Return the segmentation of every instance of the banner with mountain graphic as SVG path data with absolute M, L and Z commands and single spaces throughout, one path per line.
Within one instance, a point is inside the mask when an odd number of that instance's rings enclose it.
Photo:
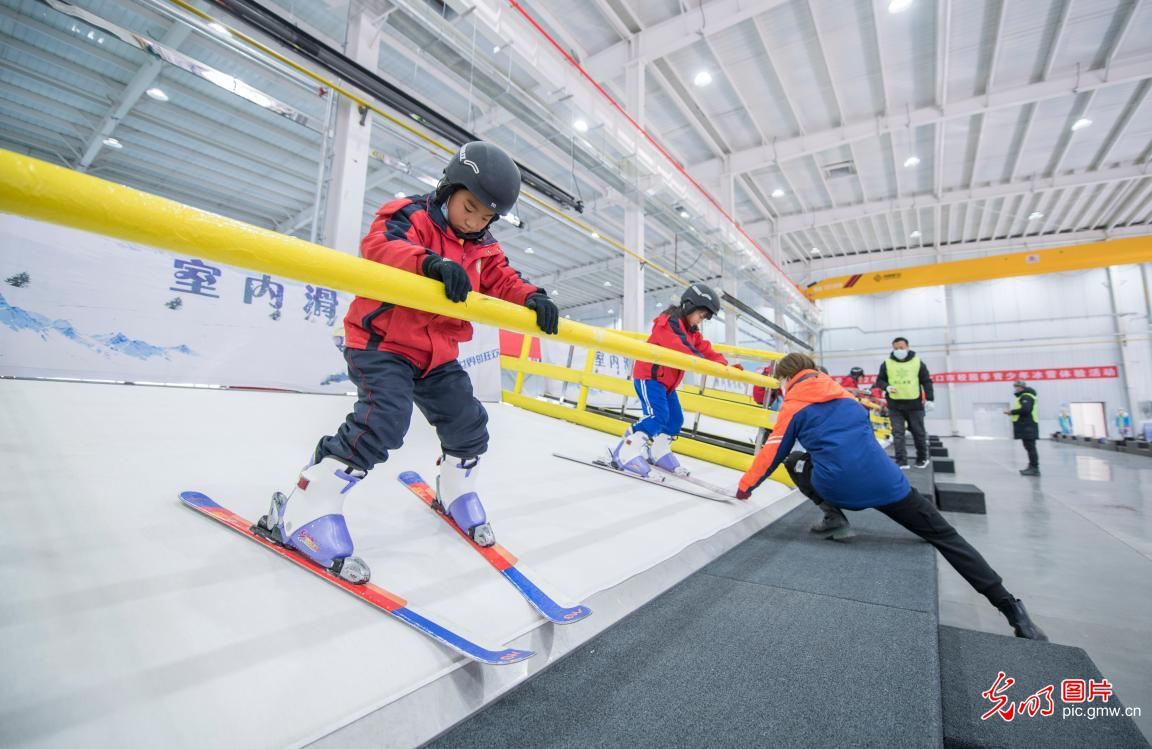
M 249 271 L 21 217 L 0 214 L 0 376 L 268 388 L 313 392 L 352 393 L 342 353 L 343 317 L 353 297 L 347 293 Z M 477 325 L 475 339 L 461 347 L 460 361 L 472 376 L 479 398 L 500 400 L 499 345 L 496 330 Z

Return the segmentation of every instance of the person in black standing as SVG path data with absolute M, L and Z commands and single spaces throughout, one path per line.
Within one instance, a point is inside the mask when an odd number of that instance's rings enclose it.
M 902 336 L 893 339 L 891 355 L 881 364 L 873 392 L 875 396 L 886 395 L 892 429 L 895 462 L 903 470 L 908 469 L 905 435 L 906 426 L 912 432 L 916 455 L 916 468 L 926 468 L 929 464 L 927 437 L 925 423 L 925 410 L 933 410 L 935 406 L 933 385 L 927 367 L 909 347 L 908 340 Z
M 1021 380 L 1014 382 L 1014 389 L 1016 396 L 1015 408 L 1004 412 L 1012 417 L 1013 424 L 1014 438 L 1022 441 L 1028 458 L 1028 466 L 1020 471 L 1021 475 L 1028 476 L 1039 476 L 1038 459 L 1036 444 L 1039 434 L 1038 416 L 1036 406 L 1037 392 Z

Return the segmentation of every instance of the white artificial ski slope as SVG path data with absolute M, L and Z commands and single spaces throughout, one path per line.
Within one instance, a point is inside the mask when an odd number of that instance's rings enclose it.
M 0 590 L 0 747 L 86 746 L 245 747 L 298 745 L 320 737 L 462 667 L 459 698 L 469 711 L 479 707 L 466 685 L 492 677 L 406 626 L 178 504 L 179 490 L 198 489 L 252 520 L 264 511 L 271 491 L 288 489 L 318 438 L 339 426 L 353 400 L 338 396 L 0 380 L 0 477 Z M 791 494 L 785 487 L 768 482 L 749 503 L 722 504 L 678 494 L 551 457 L 552 450 L 591 455 L 610 442 L 603 434 L 495 403 L 489 406 L 492 446 L 482 463 L 481 491 L 499 540 L 521 559 L 520 567 L 563 603 L 609 604 L 623 596 L 621 584 Z M 394 478 L 399 471 L 414 468 L 432 480 L 438 447 L 433 431 L 417 412 L 405 446 L 361 483 L 346 509 L 359 554 L 371 565 L 375 582 L 407 598 L 411 607 L 484 644 L 530 647 L 583 639 L 581 632 L 546 632 L 541 619 L 490 566 Z M 502 689 L 548 662 L 548 651 L 512 668 Z M 726 486 L 737 481 L 738 472 L 694 463 L 703 478 Z M 418 728 L 408 726 L 394 743 L 416 743 Z

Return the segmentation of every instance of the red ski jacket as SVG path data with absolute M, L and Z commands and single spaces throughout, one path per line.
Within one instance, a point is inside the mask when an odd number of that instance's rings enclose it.
M 725 357 L 712 349 L 711 345 L 697 329 L 688 328 L 681 319 L 672 319 L 666 314 L 661 314 L 654 321 L 652 331 L 646 342 L 696 356 L 727 365 L 728 361 Z M 657 380 L 670 392 L 676 389 L 684 378 L 684 371 L 648 362 L 637 361 L 634 366 L 632 377 L 636 380 Z
M 766 396 L 770 404 L 776 400 L 780 392 L 779 388 L 770 389 L 760 386 L 753 386 L 752 396 L 756 404 L 760 405 L 764 405 Z M 762 369 L 760 373 L 767 376 L 773 376 L 774 367 L 769 366 Z
M 525 281 L 509 264 L 500 246 L 489 231 L 479 241 L 457 239 L 442 211 L 429 194 L 397 199 L 386 204 L 379 210 L 368 233 L 361 242 L 361 257 L 421 275 L 423 262 L 429 254 L 439 255 L 462 265 L 466 270 L 474 291 L 523 305 L 529 296 L 543 290 Z M 401 355 L 426 372 L 458 357 L 458 343 L 472 339 L 472 327 L 469 322 L 357 296 L 345 317 L 345 345 L 350 348 L 385 351 Z

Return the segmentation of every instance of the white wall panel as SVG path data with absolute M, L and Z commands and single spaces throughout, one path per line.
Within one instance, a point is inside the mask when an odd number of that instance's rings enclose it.
M 835 298 L 821 301 L 824 325 L 820 353 L 831 374 L 846 374 L 851 366 L 860 366 L 873 375 L 889 352 L 892 337 L 905 335 L 932 372 L 957 371 L 1036 370 L 1104 366 L 1120 366 L 1121 377 L 1112 379 L 1044 380 L 1035 382 L 1041 406 L 1041 432 L 1056 432 L 1060 405 L 1075 401 L 1104 401 L 1110 423 L 1119 408 L 1131 409 L 1135 426 L 1152 416 L 1139 413 L 1140 402 L 1152 401 L 1152 345 L 1149 333 L 1148 281 L 1152 281 L 1151 265 L 1114 268 L 1118 321 L 1127 346 L 1123 356 L 1111 305 L 1106 268 L 950 286 L 954 319 L 947 320 L 944 287 L 931 287 L 877 295 Z M 935 433 L 949 434 L 954 427 L 960 434 L 972 434 L 973 403 L 1010 402 L 1014 396 L 1009 383 L 937 384 L 937 409 L 930 415 L 929 425 Z M 949 331 L 953 334 L 950 361 L 944 361 Z M 948 389 L 953 390 L 954 414 L 950 413 Z M 1125 391 L 1125 374 L 1130 392 Z

